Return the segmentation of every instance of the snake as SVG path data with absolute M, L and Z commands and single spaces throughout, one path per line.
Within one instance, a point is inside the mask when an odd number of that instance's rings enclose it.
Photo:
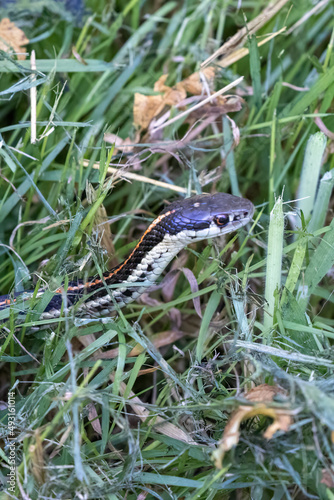
M 191 243 L 220 236 L 237 230 L 251 221 L 254 211 L 254 205 L 247 199 L 225 193 L 195 195 L 185 199 L 179 199 L 168 205 L 148 227 L 128 257 L 122 263 L 100 275 L 85 280 L 79 279 L 69 282 L 65 290 L 63 285 L 56 289 L 50 301 L 43 312 L 39 315 L 39 319 L 44 320 L 56 318 L 68 313 L 74 308 L 75 315 L 85 315 L 89 317 L 104 316 L 134 301 L 156 282 L 171 260 L 184 248 Z M 33 292 L 16 292 L 10 295 L 0 296 L 0 311 L 11 307 L 18 312 L 24 312 L 24 304 L 31 299 Z M 37 291 L 36 298 L 42 297 L 47 289 Z

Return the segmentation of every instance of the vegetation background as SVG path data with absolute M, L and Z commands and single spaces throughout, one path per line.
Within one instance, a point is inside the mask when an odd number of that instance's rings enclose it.
M 261 0 L 108 1 L 1 0 L 0 5 L 0 293 L 47 288 L 42 301 L 30 300 L 23 325 L 17 329 L 17 306 L 0 311 L 1 333 L 0 482 L 4 498 L 147 499 L 334 499 L 333 265 L 334 261 L 333 184 L 334 6 L 332 1 L 282 0 L 270 4 Z M 61 282 L 100 273 L 126 256 L 151 220 L 170 200 L 196 192 L 218 192 L 247 196 L 256 206 L 253 224 L 221 241 L 202 242 L 184 250 L 171 267 L 179 271 L 157 290 L 103 322 L 85 321 L 70 316 L 48 322 L 37 319 Z M 15 423 L 13 435 L 8 424 L 8 391 L 15 392 Z M 14 485 L 9 481 L 11 443 L 15 444 L 16 472 Z M 205 98 L 231 84 L 231 88 L 218 97 Z

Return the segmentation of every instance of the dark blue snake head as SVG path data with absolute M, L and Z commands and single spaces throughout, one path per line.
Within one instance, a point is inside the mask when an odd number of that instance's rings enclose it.
M 254 206 L 249 200 L 224 193 L 217 193 L 213 195 L 202 194 L 186 199 L 175 201 L 165 208 L 160 215 L 164 220 L 164 224 L 165 228 L 170 235 L 184 233 L 184 237 L 194 241 L 215 237 L 238 229 L 248 223 L 251 219 L 254 212 Z

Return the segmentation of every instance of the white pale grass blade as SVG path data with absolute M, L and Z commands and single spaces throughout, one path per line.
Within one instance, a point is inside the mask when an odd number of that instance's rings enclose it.
M 311 215 L 314 205 L 322 161 L 322 159 L 326 145 L 326 136 L 321 132 L 311 135 L 306 146 L 301 175 L 297 196 L 298 199 L 297 206 L 299 210 L 303 211 L 304 216 L 306 221 L 308 221 Z
M 281 284 L 282 265 L 283 243 L 284 222 L 282 198 L 279 196 L 270 214 L 270 220 L 268 236 L 268 250 L 265 287 L 265 293 L 266 305 L 264 315 L 264 329 L 267 335 L 266 343 L 270 343 L 271 337 L 270 332 L 274 323 L 275 301 L 275 291 L 279 289 Z

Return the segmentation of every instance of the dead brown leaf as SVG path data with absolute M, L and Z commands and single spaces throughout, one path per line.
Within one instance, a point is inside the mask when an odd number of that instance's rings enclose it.
M 24 49 L 23 46 L 29 43 L 29 39 L 25 36 L 24 32 L 20 29 L 12 22 L 7 18 L 3 18 L 0 23 L 0 50 L 11 53 L 11 52 L 16 53 L 19 60 L 24 60 L 27 56 L 23 53 Z
M 153 118 L 159 114 L 162 110 L 164 106 L 163 101 L 163 96 L 159 95 L 155 96 L 147 96 L 139 93 L 135 93 L 134 100 L 133 114 L 134 118 L 134 125 L 143 129 L 146 129 Z
M 166 90 L 163 95 L 153 96 L 148 96 L 137 93 L 135 93 L 133 115 L 134 113 L 134 125 L 143 129 L 147 129 L 153 118 L 157 117 L 163 110 L 167 106 L 171 107 L 176 105 L 186 97 L 186 91 L 181 87 L 176 87 L 172 88 L 166 87 Z M 167 74 L 162 76 L 168 76 Z
M 165 92 L 171 88 L 165 84 L 166 81 L 168 77 L 168 74 L 162 74 L 159 79 L 155 82 L 154 87 L 154 91 L 157 92 L 161 92 L 161 93 Z
M 287 433 L 292 423 L 292 416 L 288 410 L 270 407 L 270 404 L 273 400 L 275 396 L 279 394 L 283 395 L 287 394 L 284 390 L 276 386 L 270 386 L 265 383 L 254 388 L 245 395 L 245 399 L 255 404 L 247 405 L 243 404 L 231 414 L 230 418 L 224 430 L 223 436 L 219 444 L 219 448 L 212 454 L 217 468 L 222 468 L 222 462 L 225 452 L 230 450 L 234 446 L 238 444 L 240 436 L 240 426 L 242 421 L 260 415 L 264 415 L 273 419 L 273 423 L 265 430 L 264 437 L 268 440 L 272 438 L 276 431 L 281 430 Z
M 205 93 L 206 88 L 213 89 L 214 83 L 215 69 L 212 67 L 207 67 L 203 71 L 194 73 L 172 87 L 165 84 L 169 74 L 162 74 L 159 79 L 154 83 L 154 92 L 159 92 L 163 95 L 147 96 L 136 92 L 134 102 L 134 125 L 143 129 L 148 127 L 153 118 L 155 118 L 163 111 L 165 107 L 170 107 L 178 105 L 187 97 L 187 94 L 200 95 Z
M 168 90 L 164 93 L 163 100 L 164 106 L 170 106 L 170 107 L 174 106 L 178 104 L 186 98 L 186 92 L 182 85 L 178 84 L 176 86 Z
M 203 92 L 203 80 L 206 82 L 210 90 L 213 90 L 214 81 L 215 73 L 215 67 L 210 66 L 199 72 L 196 72 L 192 74 L 187 78 L 181 82 L 180 82 L 187 93 L 194 95 L 201 95 Z

